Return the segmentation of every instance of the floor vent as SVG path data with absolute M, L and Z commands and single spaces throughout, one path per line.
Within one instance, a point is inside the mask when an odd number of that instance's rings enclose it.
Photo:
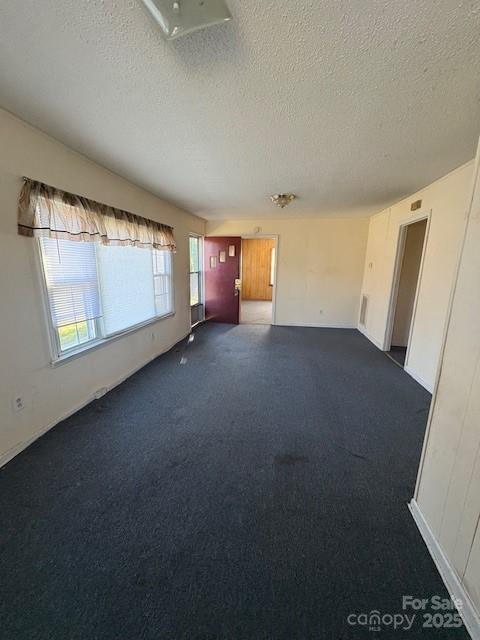
M 362 295 L 361 305 L 360 312 L 360 324 L 365 327 L 367 309 L 368 301 L 368 296 L 364 295 Z

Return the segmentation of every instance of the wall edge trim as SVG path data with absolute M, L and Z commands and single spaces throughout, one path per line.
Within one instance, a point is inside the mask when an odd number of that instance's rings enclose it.
M 412 368 L 405 364 L 404 369 L 406 373 L 407 373 L 430 393 L 432 394 L 433 392 L 433 386 L 432 384 L 428 382 L 416 373 Z
M 290 322 L 276 321 L 275 326 L 295 327 L 318 328 L 344 329 L 357 329 L 357 324 L 348 322 L 342 323 L 300 323 Z
M 372 337 L 362 325 L 358 324 L 356 327 L 361 334 L 365 336 L 368 340 L 374 344 L 379 350 L 384 351 L 382 347 L 384 346 L 379 342 L 379 341 Z
M 467 630 L 473 640 L 480 640 L 480 614 L 476 609 L 466 590 L 442 549 L 424 517 L 416 500 L 412 499 L 407 505 L 426 546 L 447 589 L 452 599 L 458 599 L 462 601 L 463 607 L 459 612 L 463 620 Z

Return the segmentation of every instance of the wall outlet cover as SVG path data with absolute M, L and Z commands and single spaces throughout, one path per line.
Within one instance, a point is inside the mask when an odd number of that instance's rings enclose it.
M 12 398 L 12 407 L 15 412 L 22 411 L 25 407 L 25 401 L 24 397 L 20 395 L 17 395 Z

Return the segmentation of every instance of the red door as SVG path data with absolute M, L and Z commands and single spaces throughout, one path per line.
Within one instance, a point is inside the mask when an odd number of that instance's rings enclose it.
M 239 292 L 236 288 L 236 280 L 240 278 L 240 261 L 241 237 L 205 237 L 204 242 L 205 277 L 205 311 L 206 319 L 218 322 L 238 324 L 239 320 L 239 303 L 240 297 Z

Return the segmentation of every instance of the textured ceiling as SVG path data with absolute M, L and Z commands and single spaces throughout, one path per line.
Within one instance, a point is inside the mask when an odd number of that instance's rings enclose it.
M 1 0 L 0 11 L 0 105 L 123 176 L 205 218 L 301 217 L 370 214 L 434 180 L 473 157 L 480 124 L 480 0 L 227 0 L 235 20 L 167 44 L 139 0 Z M 282 212 L 265 198 L 278 190 L 296 192 L 300 198 Z

